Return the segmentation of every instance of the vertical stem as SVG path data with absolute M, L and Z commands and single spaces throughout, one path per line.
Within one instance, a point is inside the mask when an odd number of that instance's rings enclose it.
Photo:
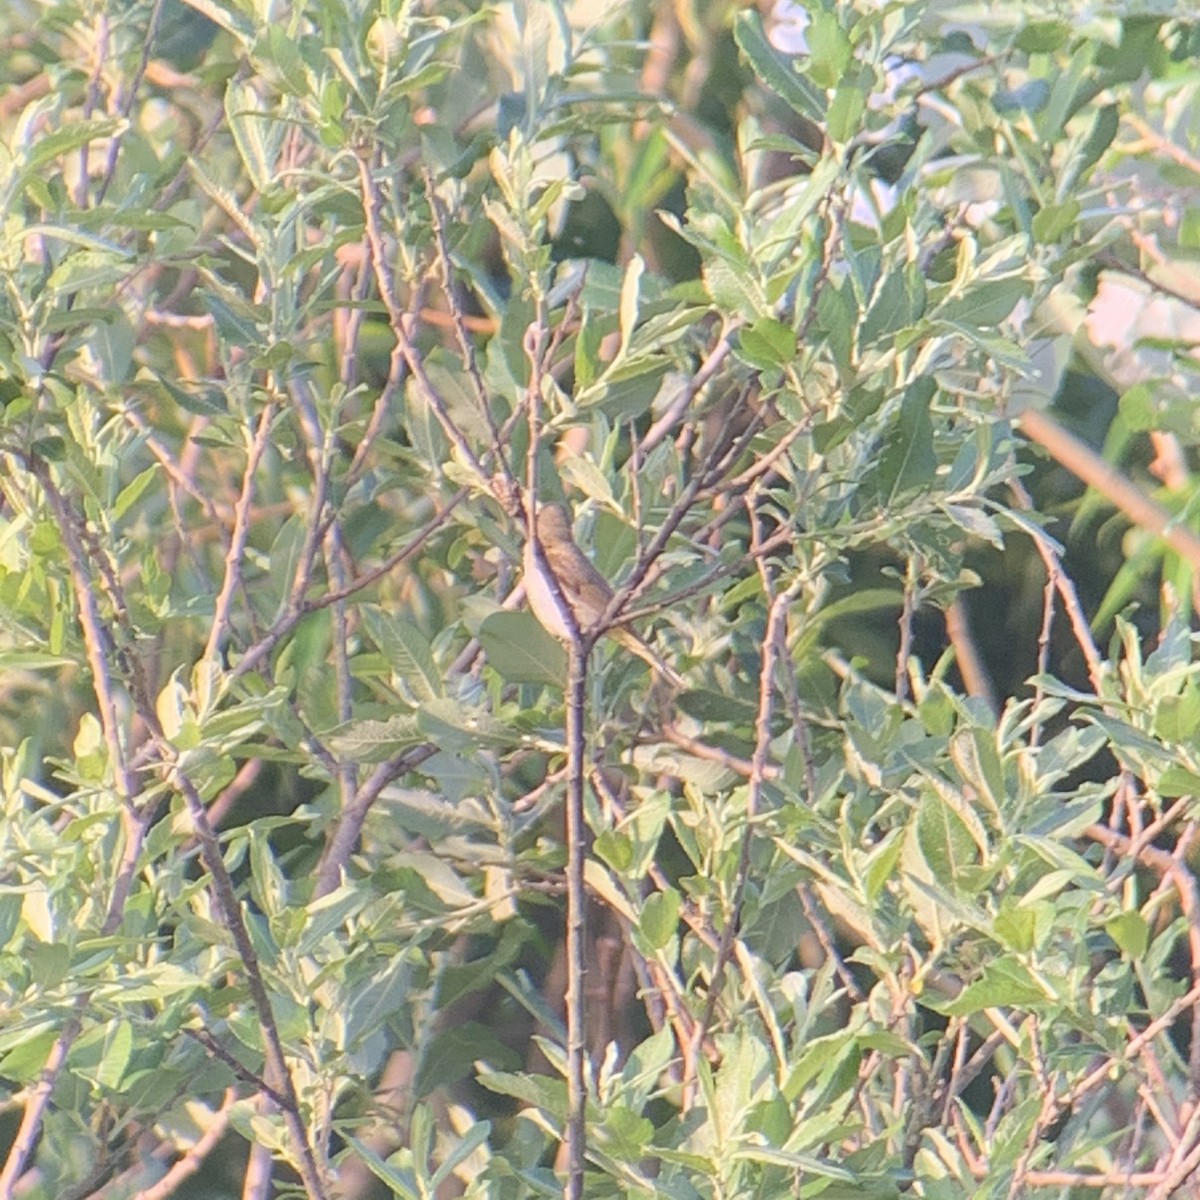
M 565 998 L 567 1033 L 567 1175 L 564 1187 L 564 1200 L 582 1200 L 586 1144 L 586 1044 L 584 1024 L 584 989 L 586 924 L 584 874 L 585 850 L 584 781 L 585 759 L 584 711 L 586 694 L 588 647 L 583 638 L 575 637 L 570 644 L 566 696 L 566 735 L 568 754 L 568 781 L 566 797 L 567 862 L 567 925 L 566 929 L 567 983 Z
M 898 703 L 903 703 L 909 696 L 908 671 L 908 662 L 912 647 L 913 631 L 912 624 L 917 605 L 916 596 L 919 581 L 916 563 L 913 556 L 909 555 L 906 565 L 902 612 L 899 621 L 899 643 L 896 662 L 895 689 L 895 696 Z

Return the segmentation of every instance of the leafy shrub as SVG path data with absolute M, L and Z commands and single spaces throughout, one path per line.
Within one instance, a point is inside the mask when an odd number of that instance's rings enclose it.
M 1188 622 L 1197 544 L 1187 528 L 1194 360 L 1186 327 L 1094 337 L 1106 287 L 1186 308 L 1196 166 L 1189 147 L 1197 29 L 1180 19 L 864 2 L 760 12 L 723 5 L 377 5 L 71 4 L 10 5 L 5 63 L 0 397 L 3 726 L 0 1075 L 9 1105 L 0 1196 L 187 1195 L 198 1169 L 210 1191 L 365 1194 L 371 1176 L 396 1195 L 718 1197 L 1175 1193 L 1200 1166 L 1195 732 L 1200 704 Z M 685 680 L 677 690 L 590 628 L 562 647 L 521 604 L 520 574 L 530 493 L 569 503 L 579 538 L 615 589 L 608 617 L 630 619 Z M 1042 504 L 1085 517 L 1110 501 L 1134 523 L 1129 555 L 1093 548 L 1077 564 L 1093 590 L 1081 600 Z M 1047 413 L 1084 378 L 1124 392 L 1104 462 Z M 992 627 L 971 634 L 965 591 L 999 594 L 1006 570 L 1036 581 L 998 649 Z M 1096 490 L 1080 505 L 1024 447 L 1030 438 Z M 1153 434 L 1160 498 L 1115 465 Z M 1160 572 L 1168 585 L 1162 618 L 1123 610 Z M 1085 605 L 1116 631 L 1098 648 Z

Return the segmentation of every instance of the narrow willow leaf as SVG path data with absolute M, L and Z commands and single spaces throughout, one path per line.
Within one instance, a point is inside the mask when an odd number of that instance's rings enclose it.
M 363 610 L 364 619 L 371 636 L 393 670 L 405 683 L 418 701 L 432 700 L 445 694 L 442 679 L 434 661 L 429 641 L 415 625 L 401 617 L 385 612 L 374 606 L 366 606 Z
M 759 79 L 802 116 L 816 123 L 823 123 L 825 116 L 824 101 L 817 89 L 791 67 L 787 59 L 776 50 L 767 37 L 760 14 L 754 8 L 745 8 L 736 16 L 734 26 L 734 37 L 739 48 L 746 56 Z

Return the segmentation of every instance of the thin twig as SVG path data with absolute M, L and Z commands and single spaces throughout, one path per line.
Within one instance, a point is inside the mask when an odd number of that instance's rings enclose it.
M 225 1091 L 221 1106 L 209 1117 L 208 1124 L 201 1135 L 168 1169 L 159 1180 L 149 1187 L 140 1190 L 133 1196 L 133 1200 L 166 1200 L 170 1197 L 181 1194 L 181 1187 L 185 1181 L 195 1175 L 218 1144 L 228 1128 L 232 1108 L 237 1099 L 236 1091 L 231 1087 Z
M 111 660 L 116 653 L 108 630 L 100 615 L 81 535 L 83 520 L 70 506 L 53 481 L 47 463 L 31 453 L 26 464 L 41 484 L 59 524 L 67 551 L 69 569 L 76 598 L 103 733 L 122 807 L 123 845 L 113 889 L 101 931 L 104 937 L 112 936 L 121 925 L 153 809 L 135 813 L 136 782 L 122 742 Z M 11 1200 L 38 1138 L 51 1096 L 74 1043 L 82 1030 L 82 1015 L 92 995 L 89 990 L 79 995 L 53 1044 L 36 1083 L 29 1091 L 22 1115 L 0 1175 L 0 1200 Z
M 584 990 L 586 966 L 586 927 L 584 782 L 586 767 L 585 707 L 590 646 L 577 634 L 569 646 L 566 692 L 566 735 L 568 758 L 568 775 L 566 796 L 567 884 L 567 914 L 566 935 L 567 981 L 565 996 L 567 1032 L 567 1175 L 563 1200 L 579 1200 L 583 1197 L 587 1127 L 586 1035 L 584 1005 Z
M 913 620 L 916 607 L 919 583 L 915 558 L 911 555 L 907 559 L 904 583 L 902 610 L 898 620 L 899 640 L 896 659 L 895 680 L 895 696 L 898 703 L 902 703 L 908 699 L 909 692 L 908 681 L 908 668 L 913 636 Z
M 239 588 L 245 548 L 249 536 L 257 470 L 269 443 L 269 436 L 276 410 L 273 404 L 265 404 L 260 414 L 256 431 L 248 452 L 241 491 L 235 507 L 234 527 L 225 561 L 225 574 L 222 585 L 214 604 L 214 614 L 204 657 L 210 661 L 216 661 L 221 647 L 229 635 L 233 598 Z
M 585 822 L 584 791 L 587 767 L 585 722 L 588 659 L 599 629 L 582 629 L 554 571 L 550 568 L 537 532 L 537 458 L 540 440 L 540 407 L 542 383 L 551 351 L 543 295 L 536 295 L 537 313 L 525 336 L 525 348 L 531 367 L 525 403 L 529 432 L 526 462 L 525 520 L 528 546 L 553 595 L 568 633 L 568 670 L 565 684 L 567 771 L 566 801 L 567 899 L 566 936 L 566 985 L 565 990 L 567 1111 L 565 1200 L 582 1200 L 586 1159 L 586 1112 L 587 1090 L 585 1013 L 584 1009 L 586 958 Z
M 1192 571 L 1194 590 L 1200 590 L 1200 537 L 1177 520 L 1174 515 L 1143 492 L 1124 474 L 1112 466 L 1085 443 L 1062 427 L 1047 414 L 1037 409 L 1028 409 L 1019 416 L 1020 426 L 1025 434 L 1042 446 L 1060 463 L 1103 496 L 1137 525 L 1160 537 L 1190 565 Z
M 334 830 L 327 842 L 318 866 L 314 898 L 320 898 L 332 892 L 339 884 L 346 864 L 354 850 L 369 812 L 387 787 L 439 752 L 437 746 L 427 744 L 411 748 L 395 758 L 379 765 L 342 810 Z
M 442 278 L 443 291 L 450 309 L 452 322 L 462 361 L 468 378 L 471 382 L 476 401 L 491 436 L 501 470 L 510 484 L 516 481 L 503 449 L 500 435 L 490 403 L 490 394 L 479 367 L 474 344 L 468 332 L 461 306 L 455 293 L 451 258 L 445 230 L 445 215 L 430 172 L 425 168 L 422 172 L 427 200 L 430 206 L 431 222 Z
M 1033 706 L 1036 711 L 1044 697 L 1044 689 L 1040 679 L 1048 672 L 1051 638 L 1055 613 L 1056 573 L 1048 571 L 1047 578 L 1043 591 L 1042 621 L 1040 626 L 1038 639 L 1037 670 L 1039 681 L 1035 688 Z M 1040 743 L 1042 732 L 1042 722 L 1040 717 L 1030 731 L 1029 744 L 1031 749 L 1036 749 Z
M 726 966 L 738 932 L 750 865 L 753 837 L 764 783 L 771 738 L 771 725 L 774 708 L 774 673 L 776 660 L 784 644 L 783 637 L 788 610 L 803 581 L 799 578 L 775 595 L 771 573 L 763 557 L 759 555 L 756 559 L 763 582 L 764 593 L 769 599 L 767 626 L 761 654 L 755 739 L 751 762 L 751 775 L 748 782 L 743 837 L 733 890 L 710 974 L 705 1004 L 687 1051 L 687 1077 L 693 1080 L 697 1053 L 712 1023 Z M 752 546 L 757 547 L 756 515 L 751 510 Z
M 317 1161 L 302 1118 L 300 1102 L 292 1075 L 288 1069 L 285 1052 L 255 947 L 247 926 L 233 880 L 225 863 L 217 836 L 210 823 L 202 797 L 186 773 L 176 765 L 168 767 L 168 777 L 182 794 L 200 846 L 201 858 L 209 874 L 223 923 L 232 937 L 257 1016 L 262 1035 L 266 1077 L 278 1091 L 280 1107 L 295 1155 L 297 1169 L 310 1200 L 325 1200 L 327 1194 L 321 1169 Z
M 649 454 L 657 445 L 667 437 L 700 391 L 715 375 L 720 366 L 733 350 L 730 339 L 737 327 L 741 324 L 740 320 L 727 323 L 722 329 L 714 346 L 685 386 L 647 432 L 642 441 L 641 451 L 643 455 Z
M 358 158 L 366 232 L 371 246 L 372 264 L 380 297 L 387 310 L 392 333 L 396 339 L 396 351 L 403 356 L 406 365 L 442 428 L 464 462 L 484 486 L 488 483 L 487 472 L 464 434 L 450 415 L 446 402 L 426 371 L 423 359 L 409 336 L 408 319 L 398 300 L 394 274 L 386 248 L 381 221 L 382 198 L 373 173 L 377 164 L 365 150 Z
M 999 704 L 994 686 L 971 632 L 968 610 L 961 593 L 947 606 L 944 619 L 948 638 L 954 650 L 956 661 L 968 694 L 983 699 L 994 716 L 999 712 Z

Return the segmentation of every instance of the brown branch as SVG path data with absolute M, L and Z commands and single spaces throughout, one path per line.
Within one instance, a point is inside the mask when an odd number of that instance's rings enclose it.
M 82 1030 L 81 1015 L 90 997 L 90 992 L 77 997 L 71 1015 L 64 1023 L 61 1031 L 51 1048 L 36 1084 L 30 1089 L 20 1121 L 3 1168 L 0 1172 L 0 1200 L 13 1200 L 16 1187 L 40 1134 L 42 1122 L 52 1093 L 64 1066 L 71 1047 Z
M 284 1099 L 281 1093 L 275 1091 L 261 1075 L 249 1069 L 231 1053 L 205 1028 L 197 1029 L 185 1027 L 182 1031 L 185 1036 L 189 1037 L 198 1043 L 214 1058 L 230 1069 L 234 1076 L 253 1088 L 275 1104 L 281 1104 Z
M 902 608 L 898 620 L 899 641 L 896 658 L 894 694 L 897 702 L 902 704 L 909 697 L 908 661 L 911 654 L 913 635 L 913 620 L 917 605 L 917 596 L 919 585 L 914 557 L 910 555 L 907 560 L 904 583 Z
M 1151 1187 L 1161 1182 L 1164 1175 L 1160 1172 L 1128 1172 L 1122 1171 L 1098 1172 L 1080 1172 L 1064 1170 L 1031 1170 L 1025 1174 L 1024 1181 L 1032 1186 L 1067 1188 L 1081 1187 L 1098 1189 L 1112 1187 L 1122 1188 L 1139 1187 Z M 986 1177 L 986 1168 L 982 1168 L 977 1173 L 980 1178 Z
M 26 462 L 32 474 L 37 478 L 57 519 L 67 551 L 68 565 L 76 598 L 103 733 L 122 807 L 123 848 L 101 934 L 111 937 L 121 925 L 151 813 L 135 813 L 136 781 L 127 759 L 121 736 L 117 702 L 110 664 L 116 650 L 100 614 L 81 535 L 82 519 L 70 506 L 51 478 L 49 466 L 32 453 Z M 31 1088 L 0 1177 L 0 1200 L 11 1200 L 38 1138 L 47 1107 L 72 1046 L 82 1030 L 82 1015 L 92 995 L 90 990 L 77 996 L 71 1012 L 54 1042 L 36 1084 Z
M 958 667 L 969 695 L 983 699 L 994 716 L 999 712 L 999 704 L 994 686 L 972 634 L 967 607 L 961 593 L 947 606 L 944 617 L 948 640 L 953 648 Z
M 1121 472 L 1107 462 L 1084 442 L 1069 432 L 1040 409 L 1027 409 L 1019 415 L 1021 430 L 1048 451 L 1054 459 L 1103 496 L 1135 524 L 1160 537 L 1189 564 L 1192 570 L 1194 591 L 1200 590 L 1200 537 L 1178 521 L 1168 510 L 1149 497 Z
M 749 873 L 754 832 L 760 806 L 771 739 L 771 726 L 774 709 L 774 674 L 776 662 L 785 646 L 783 637 L 789 608 L 803 581 L 798 579 L 776 594 L 770 571 L 763 556 L 756 557 L 765 593 L 769 599 L 767 626 L 761 653 L 755 740 L 745 808 L 745 825 L 733 891 L 710 973 L 705 1004 L 691 1041 L 686 1050 L 686 1078 L 694 1083 L 697 1053 L 711 1026 L 719 996 L 724 973 L 737 936 Z M 757 520 L 748 503 L 751 521 L 752 548 L 758 548 Z
M 209 874 L 222 921 L 232 937 L 263 1036 L 263 1048 L 267 1078 L 279 1094 L 281 1111 L 295 1154 L 297 1169 L 309 1200 L 326 1200 L 327 1194 L 322 1171 L 317 1161 L 302 1118 L 300 1103 L 293 1078 L 287 1066 L 286 1055 L 258 958 L 233 881 L 225 864 L 218 838 L 209 821 L 202 797 L 188 776 L 176 765 L 168 768 L 168 777 L 182 794 L 200 846 L 201 858 Z
M 1021 526 L 1031 538 L 1046 568 L 1048 579 L 1062 600 L 1077 643 L 1087 664 L 1089 678 L 1097 695 L 1102 693 L 1105 668 L 1104 663 L 1091 632 L 1090 624 L 1084 611 L 1073 582 L 1063 569 L 1057 551 L 1046 533 L 1031 522 L 1026 522 Z M 1020 479 L 1014 477 L 1008 485 L 1023 511 L 1032 511 L 1032 500 Z
M 237 1098 L 235 1089 L 228 1088 L 220 1108 L 212 1114 L 209 1125 L 195 1143 L 179 1157 L 155 1184 L 136 1193 L 132 1200 L 166 1200 L 177 1193 L 183 1183 L 197 1172 L 222 1138 L 228 1126 L 231 1110 Z
M 468 332 L 466 320 L 454 289 L 453 271 L 446 234 L 443 208 L 436 192 L 432 176 L 426 168 L 422 173 L 427 201 L 430 206 L 431 222 L 446 301 L 450 309 L 451 321 L 458 345 L 460 356 L 468 378 L 471 382 L 476 402 L 489 431 L 501 470 L 510 485 L 515 484 L 515 478 L 503 450 L 500 434 L 490 404 L 490 394 L 479 367 L 474 344 Z
M 750 761 L 739 757 L 719 747 L 711 746 L 683 732 L 674 724 L 666 723 L 660 732 L 664 739 L 686 751 L 695 757 L 721 765 L 747 779 L 753 775 L 754 767 Z M 763 779 L 774 779 L 779 777 L 780 771 L 775 765 L 767 763 L 763 767 Z
M 586 893 L 584 880 L 586 824 L 584 808 L 584 784 L 586 768 L 586 743 L 585 720 L 590 645 L 579 630 L 575 628 L 569 648 L 566 690 L 566 737 L 568 757 L 568 774 L 566 800 L 567 880 L 567 914 L 566 935 L 567 981 L 565 996 L 567 1035 L 566 1053 L 567 1065 L 567 1177 L 564 1188 L 564 1200 L 582 1200 L 586 1154 L 587 1121 L 586 1038 L 584 1003 L 584 983 L 586 968 Z
M 464 462 L 485 486 L 488 481 L 486 471 L 463 433 L 451 417 L 444 399 L 427 374 L 423 360 L 409 336 L 407 315 L 399 304 L 394 274 L 386 248 L 381 221 L 382 197 L 374 176 L 375 161 L 365 150 L 358 158 L 366 232 L 371 248 L 372 264 L 380 297 L 388 313 L 389 323 L 396 341 L 396 352 L 400 354 L 442 428 Z
M 318 899 L 332 892 L 339 884 L 346 865 L 357 844 L 368 814 L 387 786 L 436 754 L 439 748 L 430 744 L 412 748 L 386 763 L 380 764 L 344 807 L 328 840 L 318 865 L 314 899 Z
M 260 639 L 245 652 L 230 672 L 230 679 L 235 680 L 256 667 L 303 617 L 335 604 L 367 588 L 417 552 L 437 530 L 443 526 L 455 509 L 470 494 L 464 487 L 450 497 L 444 508 L 433 517 L 403 546 L 375 567 L 350 581 L 342 588 L 332 590 L 318 597 L 304 600 L 294 608 L 286 609 Z
M 1050 643 L 1054 620 L 1057 570 L 1048 570 L 1046 582 L 1043 589 L 1043 602 L 1042 619 L 1038 635 L 1037 672 L 1039 678 L 1047 673 L 1049 669 Z M 1039 746 L 1042 732 L 1042 723 L 1040 718 L 1030 731 L 1029 740 L 1030 748 L 1035 749 Z M 1044 697 L 1044 689 L 1040 681 L 1036 686 L 1034 696 L 1034 708 L 1038 708 Z
M 269 436 L 275 412 L 274 404 L 266 404 L 259 416 L 258 426 L 248 453 L 241 491 L 235 506 L 235 521 L 225 562 L 225 575 L 215 603 L 213 620 L 204 654 L 206 660 L 215 661 L 228 633 L 234 595 L 239 588 L 245 548 L 249 535 L 257 469 L 269 443 Z
M 742 322 L 735 320 L 726 324 L 722 329 L 715 345 L 678 395 L 650 428 L 642 441 L 641 452 L 646 455 L 665 439 L 702 389 L 715 375 L 720 366 L 732 351 L 730 338 Z
M 1148 1195 L 1146 1200 L 1166 1200 L 1179 1194 L 1179 1189 L 1200 1167 L 1200 1106 L 1193 1105 L 1186 1127 L 1182 1132 L 1158 1183 Z

